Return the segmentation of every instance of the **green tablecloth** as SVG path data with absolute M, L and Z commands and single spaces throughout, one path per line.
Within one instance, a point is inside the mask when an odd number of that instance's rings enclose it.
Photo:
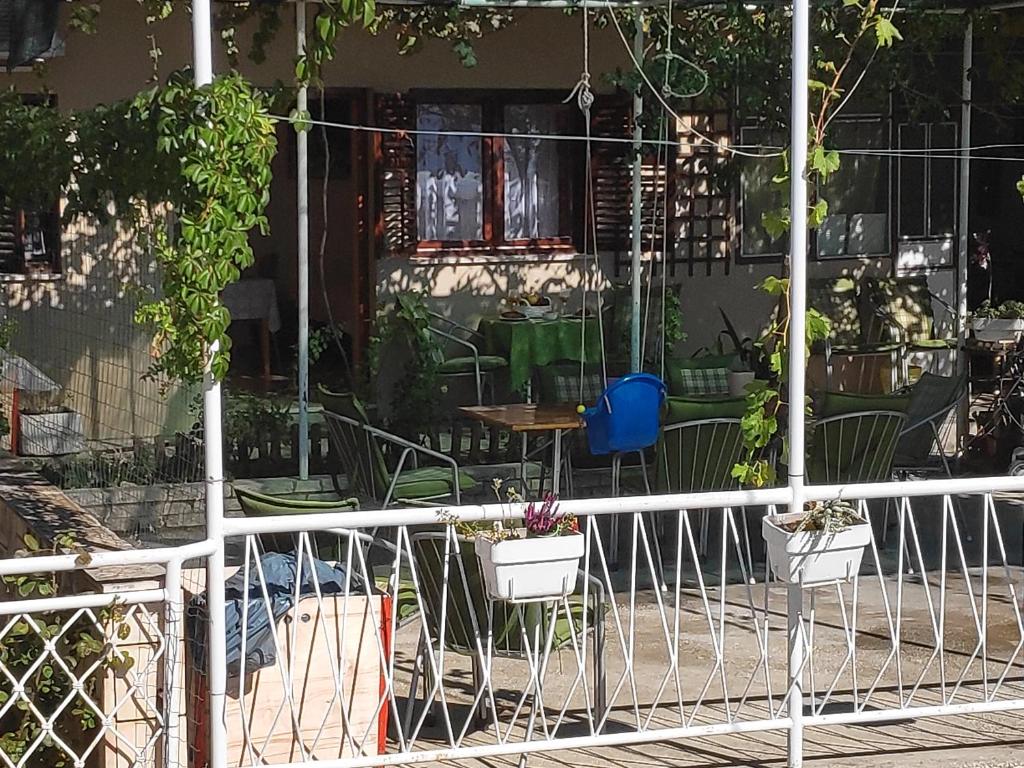
M 535 368 L 562 360 L 582 361 L 593 363 L 600 362 L 602 344 L 597 319 L 580 320 L 564 318 L 549 320 L 506 321 L 493 318 L 481 320 L 479 330 L 484 338 L 484 351 L 488 354 L 501 355 L 509 360 L 510 387 L 516 391 L 524 391 Z M 585 345 L 581 353 L 581 325 L 586 322 Z

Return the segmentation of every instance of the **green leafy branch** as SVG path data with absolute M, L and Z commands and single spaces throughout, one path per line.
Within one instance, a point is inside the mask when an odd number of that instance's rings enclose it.
M 775 468 L 765 455 L 779 432 L 782 415 L 788 406 L 785 386 L 789 378 L 788 364 L 790 344 L 790 283 L 788 278 L 768 277 L 758 287 L 776 299 L 776 310 L 764 331 L 755 343 L 755 349 L 767 360 L 770 378 L 766 380 L 757 380 L 748 386 L 745 412 L 741 420 L 745 457 L 732 468 L 731 476 L 743 484 L 752 487 L 763 487 L 774 482 L 776 478 Z M 815 309 L 808 309 L 805 316 L 805 357 L 809 356 L 812 345 L 827 338 L 831 330 L 829 320 Z M 782 446 L 783 459 L 788 454 L 787 443 L 784 439 Z
M 437 337 L 430 329 L 430 317 L 424 294 L 413 292 L 398 293 L 394 306 L 384 308 L 378 313 L 373 336 L 370 341 L 369 355 L 371 371 L 374 376 L 379 375 L 383 351 L 392 346 L 402 350 L 409 358 L 402 368 L 402 375 L 394 382 L 390 398 L 392 412 L 390 426 L 395 432 L 412 440 L 418 440 L 429 429 L 432 416 L 437 410 L 441 388 L 439 384 L 439 367 L 444 358 L 442 347 Z

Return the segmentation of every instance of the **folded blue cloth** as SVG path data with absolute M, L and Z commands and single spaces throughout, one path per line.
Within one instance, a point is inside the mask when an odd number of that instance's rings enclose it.
M 225 582 L 225 616 L 228 675 L 239 675 L 243 637 L 243 612 L 245 616 L 245 656 L 244 669 L 248 672 L 274 665 L 277 649 L 274 642 L 273 627 L 293 607 L 296 597 L 297 560 L 294 553 L 265 553 L 259 559 L 259 567 L 250 562 L 247 585 L 245 581 L 245 568 L 240 569 Z M 354 573 L 349 581 L 344 567 L 313 559 L 311 569 L 309 557 L 303 557 L 301 563 L 301 581 L 298 592 L 299 599 L 317 594 L 317 584 L 321 595 L 344 594 L 347 588 L 353 593 L 365 593 L 364 581 Z M 187 611 L 190 652 L 197 669 L 206 670 L 207 655 L 208 617 L 206 594 L 202 593 L 190 601 Z

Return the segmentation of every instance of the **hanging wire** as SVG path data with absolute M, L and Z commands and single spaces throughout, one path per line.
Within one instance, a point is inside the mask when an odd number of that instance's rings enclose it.
M 269 114 L 270 119 L 288 123 L 301 122 L 306 125 L 321 126 L 351 131 L 412 136 L 423 135 L 474 138 L 489 138 L 522 139 L 523 133 L 514 133 L 487 131 L 424 129 L 401 128 L 354 123 L 320 120 L 309 117 L 301 118 L 289 115 Z M 587 142 L 609 144 L 632 144 L 632 138 L 607 136 L 589 136 L 585 134 L 557 134 L 529 133 L 531 140 L 546 141 Z M 736 148 L 755 149 L 759 148 L 773 150 L 782 148 L 777 146 L 765 145 L 745 145 L 737 144 Z M 680 145 L 678 139 L 666 143 L 676 146 Z M 766 157 L 769 155 L 757 155 L 757 157 Z M 654 144 L 653 140 L 646 143 Z M 572 95 L 566 101 L 571 101 Z
M 651 81 L 631 48 L 614 11 L 610 11 L 609 15 L 619 35 L 621 41 L 641 78 L 662 105 L 679 123 L 683 123 L 685 129 L 705 143 L 715 147 L 724 152 L 738 156 L 757 158 L 782 157 L 785 153 L 781 148 L 777 151 L 766 153 L 751 153 L 715 140 L 701 132 L 692 126 L 686 124 L 682 117 L 674 111 L 660 91 Z M 693 63 L 689 62 L 692 66 L 697 67 Z
M 1000 161 L 1019 163 L 1024 161 L 1024 156 L 982 155 L 977 153 L 988 150 L 1011 149 L 1024 149 L 1024 143 L 994 143 L 990 144 L 941 148 L 872 149 L 834 148 L 839 154 L 867 157 L 901 157 L 958 160 L 969 154 L 971 160 Z M 514 133 L 407 129 L 319 120 L 312 118 L 304 118 L 300 121 L 308 125 L 363 132 L 387 134 L 493 138 L 523 139 L 523 133 Z M 632 138 L 592 136 L 567 134 L 557 135 L 530 133 L 530 140 L 569 141 L 622 144 L 632 144 Z M 778 145 L 752 144 L 738 144 L 728 148 L 732 150 L 759 148 L 769 150 L 779 149 Z M 654 139 L 644 142 L 648 145 L 680 146 L 680 140 Z M 299 118 L 283 115 L 270 114 L 269 118 L 288 123 L 298 122 Z M 776 157 L 781 154 L 744 154 L 741 156 L 761 159 Z M 723 146 L 718 142 L 710 142 L 715 147 Z M 699 133 L 688 128 L 689 133 Z

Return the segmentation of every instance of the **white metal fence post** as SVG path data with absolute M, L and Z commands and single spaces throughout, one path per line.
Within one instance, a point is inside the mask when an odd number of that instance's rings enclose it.
M 957 296 L 957 338 L 956 369 L 958 374 L 964 371 L 968 364 L 966 348 L 968 305 L 967 287 L 970 238 L 969 227 L 970 169 L 970 157 L 972 109 L 971 110 L 972 86 L 970 71 L 973 65 L 973 19 L 969 18 L 964 33 L 963 45 L 961 127 L 960 141 L 961 151 L 959 163 L 959 199 L 958 222 L 959 234 Z M 957 445 L 959 446 L 967 435 L 969 411 L 967 397 L 957 406 Z M 991 262 L 988 268 L 992 269 Z
M 298 279 L 297 283 L 298 319 L 298 470 L 300 479 L 307 479 L 309 475 L 309 418 L 308 413 L 309 391 L 309 206 L 308 149 L 309 127 L 298 122 L 295 126 L 297 155 L 297 181 Z M 306 0 L 299 0 L 296 4 L 297 55 L 302 56 L 306 50 Z M 300 116 L 305 114 L 308 109 L 308 86 L 301 85 L 297 95 L 297 109 Z
M 804 413 L 806 363 L 805 342 L 807 219 L 807 189 L 806 172 L 808 126 L 808 33 L 809 15 L 808 0 L 793 0 L 792 60 L 790 209 L 791 217 L 789 274 L 790 280 L 790 333 L 788 398 L 789 484 L 792 495 L 791 511 L 803 510 L 805 474 Z M 803 704 L 802 681 L 805 648 L 803 642 L 802 613 L 803 591 L 798 583 L 790 586 L 787 594 L 789 699 L 788 713 L 792 721 L 788 743 L 788 766 L 796 768 L 802 765 Z
M 209 768 L 224 768 L 227 762 L 226 733 L 224 714 L 226 693 L 226 645 L 225 624 L 223 508 L 224 497 L 222 439 L 221 387 L 212 375 L 208 360 L 204 381 L 204 452 L 207 524 L 207 537 L 213 544 L 213 550 L 207 561 L 208 648 L 207 693 L 209 701 Z M 192 11 L 195 85 L 200 88 L 213 82 L 211 0 L 193 0 Z M 209 352 L 216 352 L 216 344 Z
M 643 363 L 641 351 L 642 347 L 641 339 L 642 327 L 641 287 L 642 169 L 642 130 L 640 122 L 643 109 L 642 87 L 638 86 L 633 96 L 633 141 L 632 186 L 631 279 L 631 371 L 636 372 L 640 371 Z M 636 22 L 637 26 L 634 37 L 634 55 L 638 62 L 642 62 L 644 41 L 643 22 L 643 15 L 640 11 Z

